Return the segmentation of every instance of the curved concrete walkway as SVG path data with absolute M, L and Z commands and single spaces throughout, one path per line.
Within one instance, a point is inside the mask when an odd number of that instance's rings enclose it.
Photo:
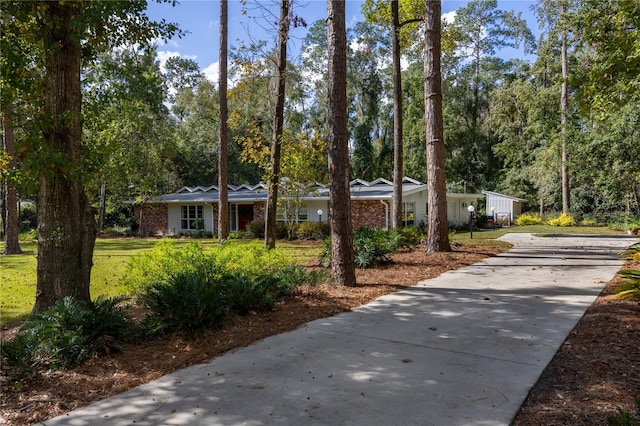
M 540 238 L 527 234 L 510 234 L 501 238 L 514 244 L 514 249 L 472 266 L 447 273 L 406 290 L 391 294 L 353 311 L 306 324 L 294 331 L 274 336 L 216 358 L 208 363 L 189 367 L 139 387 L 46 422 L 45 425 L 443 425 L 508 425 L 549 361 L 590 304 L 623 264 L 617 253 L 638 240 L 621 236 L 560 236 Z

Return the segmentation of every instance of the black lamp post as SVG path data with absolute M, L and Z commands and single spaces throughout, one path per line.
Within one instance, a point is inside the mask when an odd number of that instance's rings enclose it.
M 473 205 L 469 205 L 468 207 L 469 215 L 469 219 L 470 235 L 471 240 L 473 237 L 473 218 L 475 209 Z

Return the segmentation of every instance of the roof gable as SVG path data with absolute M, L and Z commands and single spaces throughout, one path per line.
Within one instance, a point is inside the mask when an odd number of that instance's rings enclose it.
M 481 191 L 482 194 L 505 198 L 508 199 L 519 202 L 525 202 L 528 200 L 517 197 L 503 194 L 491 191 Z

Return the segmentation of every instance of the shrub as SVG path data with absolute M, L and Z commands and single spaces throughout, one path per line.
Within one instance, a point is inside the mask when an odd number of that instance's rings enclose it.
M 525 213 L 517 217 L 515 221 L 516 225 L 520 226 L 535 225 L 539 225 L 544 223 L 543 219 L 538 216 L 539 215 Z
M 184 237 L 194 239 L 208 239 L 215 238 L 216 234 L 214 232 L 208 231 L 203 230 L 205 229 L 201 229 L 199 230 L 183 232 L 178 234 L 180 237 Z
M 107 227 L 102 230 L 102 234 L 104 235 L 117 236 L 130 236 L 131 234 L 131 228 L 128 226 L 110 226 L 112 227 Z
M 276 238 L 279 239 L 289 239 L 290 234 L 291 236 L 295 235 L 295 231 L 297 226 L 296 224 L 288 225 L 287 223 L 281 222 L 277 222 L 276 225 Z
M 330 235 L 330 226 L 328 222 L 304 222 L 299 224 L 296 235 L 298 239 L 305 240 L 322 240 Z
M 288 297 L 297 288 L 302 285 L 316 286 L 327 280 L 328 276 L 325 270 L 312 270 L 308 271 L 298 265 L 293 264 L 276 271 L 275 276 L 278 281 L 277 293 L 279 298 Z
M 265 222 L 263 221 L 254 220 L 248 224 L 247 229 L 249 235 L 253 238 L 259 239 L 263 239 L 265 235 Z
M 565 213 L 561 213 L 557 218 L 549 219 L 547 222 L 548 225 L 553 226 L 567 227 L 576 225 L 576 223 L 575 219 L 571 216 Z
M 246 237 L 247 233 L 244 231 L 234 231 L 229 234 L 228 239 L 241 239 L 245 237 Z
M 208 262 L 215 266 L 218 270 L 233 274 L 244 274 L 250 277 L 256 277 L 268 274 L 272 274 L 281 269 L 293 263 L 293 261 L 284 251 L 276 249 L 272 250 L 266 249 L 261 242 L 255 241 L 251 241 L 246 244 L 238 245 L 224 245 L 216 248 L 209 252 Z
M 59 301 L 41 314 L 35 315 L 25 322 L 14 339 L 2 345 L 2 357 L 12 364 L 25 370 L 29 370 L 40 367 L 48 367 L 54 369 L 68 369 L 80 364 L 97 353 L 107 353 L 113 350 L 120 350 L 124 343 L 135 336 L 135 323 L 120 305 L 126 298 L 121 296 L 109 299 L 101 297 L 91 302 L 85 302 L 69 297 Z
M 407 239 L 410 246 L 413 246 L 418 244 L 425 238 L 426 234 L 426 227 L 422 226 L 408 226 L 410 227 L 405 227 L 400 230 L 401 234 Z
M 608 226 L 613 229 L 625 232 L 635 229 L 640 229 L 640 216 L 632 216 L 618 212 L 609 216 L 607 222 Z
M 296 237 L 297 231 L 299 224 L 289 224 L 282 222 L 276 222 L 276 239 L 291 239 Z M 251 221 L 247 226 L 247 231 L 249 236 L 256 239 L 263 239 L 265 236 L 265 221 Z
M 226 277 L 210 277 L 201 271 L 190 270 L 177 273 L 164 280 L 154 282 L 139 295 L 138 300 L 141 305 L 151 310 L 151 314 L 144 320 L 144 325 L 151 332 L 184 330 L 188 332 L 195 333 L 206 328 L 216 328 L 221 325 L 227 313 L 227 306 L 223 289 L 223 283 Z
M 250 311 L 271 308 L 277 301 L 290 294 L 293 289 L 302 284 L 316 279 L 298 266 L 281 250 L 268 250 L 258 241 L 240 245 L 224 244 L 204 253 L 199 245 L 190 244 L 181 250 L 177 250 L 163 242 L 158 243 L 154 253 L 143 254 L 133 262 L 134 273 L 126 279 L 139 279 L 139 302 L 154 312 L 144 323 L 151 332 L 183 330 L 191 332 L 219 326 L 228 312 L 244 314 Z M 147 274 L 141 269 L 146 266 Z
M 324 278 L 323 273 L 308 273 L 300 266 L 293 264 L 287 264 L 260 275 L 248 276 L 239 271 L 226 277 L 223 287 L 230 311 L 243 315 L 251 311 L 258 311 L 272 308 L 279 301 L 289 296 L 295 289 L 304 284 L 314 285 Z
M 354 232 L 353 242 L 355 267 L 363 269 L 370 268 L 378 264 L 391 262 L 391 260 L 388 255 L 402 248 L 407 248 L 413 245 L 412 239 L 404 235 L 402 231 L 395 229 L 374 228 L 362 227 Z M 331 240 L 326 238 L 320 258 L 321 263 L 325 266 L 330 265 L 331 249 Z
M 580 224 L 582 226 L 589 227 L 593 227 L 597 226 L 597 222 L 595 220 L 591 219 L 583 219 Z
M 210 270 L 213 266 L 210 261 L 209 256 L 205 254 L 201 246 L 196 242 L 192 242 L 180 250 L 175 248 L 174 242 L 168 239 L 164 239 L 155 244 L 153 249 L 140 255 L 135 256 L 130 259 L 126 269 L 125 277 L 123 280 L 124 285 L 133 292 L 140 291 L 157 281 L 163 281 L 179 272 L 202 270 Z
M 224 290 L 226 298 L 225 302 L 228 306 L 230 311 L 242 315 L 244 315 L 252 311 L 258 311 L 272 308 L 275 304 L 277 300 L 275 296 L 276 292 L 277 281 L 273 275 L 268 275 L 251 278 L 242 274 L 236 274 L 226 278 L 224 285 Z

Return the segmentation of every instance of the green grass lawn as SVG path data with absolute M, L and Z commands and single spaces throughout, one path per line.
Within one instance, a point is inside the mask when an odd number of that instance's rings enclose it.
M 25 253 L 21 255 L 0 256 L 0 326 L 18 320 L 26 318 L 29 314 L 35 301 L 36 283 L 36 258 L 37 250 L 35 241 L 20 241 L 21 247 Z M 92 298 L 102 295 L 110 297 L 129 293 L 121 282 L 125 274 L 127 264 L 130 258 L 135 255 L 151 249 L 160 240 L 156 239 L 126 238 L 115 239 L 97 239 L 94 252 L 94 264 L 92 270 L 90 291 Z M 318 258 L 321 247 L 317 244 L 292 244 L 279 242 L 278 248 L 287 252 L 292 258 L 299 260 Z M 183 246 L 196 240 L 205 250 L 217 246 L 217 240 L 209 239 L 194 240 L 188 239 L 174 239 L 175 247 Z M 231 244 L 246 244 L 249 240 L 231 240 Z M 0 243 L 0 252 L 5 248 Z
M 21 241 L 21 248 L 26 253 L 22 255 L 0 256 L 0 325 L 23 319 L 30 313 L 35 298 L 36 284 L 36 245 L 34 241 Z M 101 295 L 112 297 L 116 295 L 127 294 L 127 290 L 121 282 L 126 270 L 126 266 L 131 256 L 150 250 L 159 239 L 123 238 L 114 239 L 97 239 L 94 254 L 94 263 L 91 280 L 91 294 L 93 298 Z M 603 227 L 577 227 L 563 228 L 544 225 L 536 225 L 489 230 L 474 230 L 472 240 L 468 231 L 458 232 L 452 235 L 451 239 L 466 245 L 501 245 L 506 244 L 494 239 L 510 232 L 527 232 L 543 235 L 562 233 L 583 234 L 618 234 L 622 232 Z M 321 250 L 321 244 L 311 244 L 278 242 L 278 248 L 286 251 L 295 260 L 317 259 Z M 217 246 L 217 241 L 210 239 L 197 240 L 205 249 Z M 190 239 L 174 239 L 177 248 L 194 241 Z M 231 244 L 246 244 L 249 240 L 231 240 Z M 5 247 L 0 243 L 0 252 Z

